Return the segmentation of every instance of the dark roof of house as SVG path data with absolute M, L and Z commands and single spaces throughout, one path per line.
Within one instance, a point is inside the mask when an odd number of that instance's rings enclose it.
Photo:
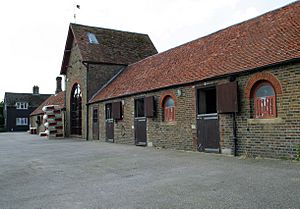
M 123 72 L 106 87 L 93 96 L 89 103 L 105 100 L 122 96 L 135 94 L 172 86 L 186 84 L 221 76 L 232 74 L 255 69 L 286 61 L 300 58 L 300 0 L 286 6 L 249 20 L 232 26 L 209 35 L 156 55 L 152 56 L 141 61 L 128 66 Z
M 30 107 L 37 107 L 50 96 L 52 95 L 50 94 L 41 94 L 23 93 L 19 93 L 5 92 L 5 97 L 4 97 L 6 105 L 9 106 L 15 106 L 16 102 L 26 102 L 28 103 Z
M 65 91 L 62 91 L 57 94 L 51 96 L 47 99 L 29 115 L 32 116 L 42 114 L 43 114 L 43 110 L 41 109 L 45 106 L 50 105 L 58 105 L 60 109 L 65 108 Z
M 64 56 L 61 68 L 61 74 L 65 74 L 69 60 L 70 52 L 74 38 L 78 44 L 79 49 L 82 57 L 82 62 L 104 63 L 126 65 L 136 62 L 145 58 L 158 53 L 155 47 L 147 34 L 135 33 L 103 28 L 87 26 L 83 25 L 75 24 L 70 24 L 68 35 L 65 48 Z M 100 44 L 90 44 L 88 37 L 88 33 L 93 33 L 96 37 L 99 43 Z

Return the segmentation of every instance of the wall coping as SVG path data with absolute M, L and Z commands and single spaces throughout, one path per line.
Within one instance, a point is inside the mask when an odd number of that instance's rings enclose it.
M 247 124 L 276 124 L 281 123 L 283 122 L 282 118 L 275 118 L 267 119 L 261 118 L 259 119 L 247 119 Z

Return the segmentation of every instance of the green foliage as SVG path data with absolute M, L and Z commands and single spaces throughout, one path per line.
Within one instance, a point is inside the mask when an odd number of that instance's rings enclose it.
M 300 161 L 300 143 L 297 147 L 296 160 L 299 161 Z
M 4 103 L 2 100 L 0 103 L 0 132 L 4 126 L 4 114 L 3 116 Z

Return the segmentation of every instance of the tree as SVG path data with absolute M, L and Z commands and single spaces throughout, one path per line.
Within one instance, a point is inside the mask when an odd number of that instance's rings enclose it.
M 0 103 L 0 129 L 4 127 L 4 117 L 3 113 L 4 107 L 4 103 L 2 100 Z

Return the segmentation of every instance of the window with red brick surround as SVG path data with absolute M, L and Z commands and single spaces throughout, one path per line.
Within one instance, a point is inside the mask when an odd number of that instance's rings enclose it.
M 277 117 L 276 101 L 278 96 L 282 95 L 282 89 L 281 85 L 279 81 L 273 74 L 265 72 L 257 73 L 250 77 L 245 89 L 246 98 L 248 98 L 250 109 L 250 113 L 251 117 L 256 118 L 273 118 Z
M 175 104 L 174 99 L 170 96 L 166 96 L 164 99 L 163 105 L 164 111 L 164 121 L 166 122 L 170 122 L 175 121 Z
M 270 83 L 264 81 L 258 83 L 255 88 L 253 94 L 254 110 L 254 114 L 255 118 L 272 118 L 276 117 L 276 97 L 274 89 Z

